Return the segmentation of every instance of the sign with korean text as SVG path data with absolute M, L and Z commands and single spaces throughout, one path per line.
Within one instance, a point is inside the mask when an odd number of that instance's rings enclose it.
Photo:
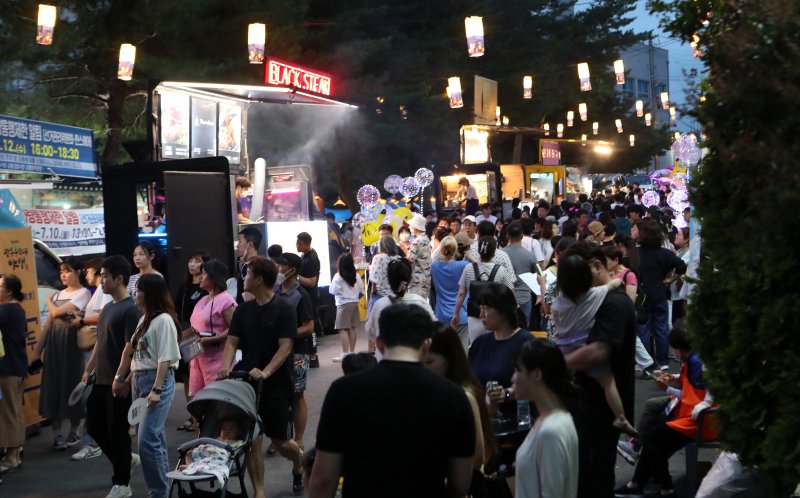
M 104 213 L 102 208 L 64 210 L 58 209 L 35 209 L 25 210 L 26 221 L 32 232 L 32 236 L 43 241 L 59 256 L 105 253 L 105 236 Z
M 97 173 L 92 130 L 0 115 L 0 170 L 4 170 L 87 178 L 97 178 Z
M 559 144 L 558 142 L 544 141 L 541 147 L 541 163 L 544 165 L 552 165 L 552 166 L 561 164 L 561 154 Z
M 331 86 L 332 80 L 330 75 L 315 70 L 304 68 L 294 64 L 288 63 L 274 59 L 269 59 L 266 70 L 265 80 L 266 84 L 293 87 L 302 90 L 327 96 L 331 96 Z
M 16 228 L 14 229 L 0 230 L 0 274 L 13 274 L 20 278 L 25 299 L 20 303 L 25 312 L 27 324 L 25 343 L 26 350 L 30 360 L 40 336 L 41 326 L 38 302 L 37 281 L 31 233 L 30 228 Z M 41 380 L 41 375 L 38 373 L 25 378 L 24 385 L 24 398 L 23 409 L 25 416 L 26 427 L 43 420 L 38 412 Z

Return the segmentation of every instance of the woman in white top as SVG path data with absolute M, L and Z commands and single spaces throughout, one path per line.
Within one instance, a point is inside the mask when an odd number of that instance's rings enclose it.
M 334 362 L 341 361 L 348 354 L 354 353 L 357 338 L 355 329 L 360 319 L 358 303 L 363 292 L 363 285 L 356 271 L 351 253 L 343 253 L 337 261 L 337 272 L 334 276 L 328 291 L 334 295 L 337 310 L 336 314 L 335 327 L 339 334 L 343 351 L 341 355 L 333 359 Z
M 579 454 L 577 433 L 568 407 L 576 397 L 576 388 L 569 375 L 563 355 L 556 345 L 548 341 L 537 339 L 525 342 L 518 355 L 512 380 L 515 398 L 533 402 L 538 412 L 538 417 L 516 454 L 516 498 L 573 498 L 577 496 Z
M 138 280 L 145 274 L 155 274 L 164 277 L 153 266 L 156 257 L 155 246 L 151 243 L 147 241 L 142 241 L 134 248 L 132 257 L 134 265 L 139 271 L 138 273 L 130 276 L 128 284 L 128 291 L 130 296 L 136 301 L 137 285 Z
M 164 280 L 161 276 L 153 274 L 143 274 L 137 284 L 136 304 L 144 311 L 131 342 L 134 351 L 131 366 L 133 377 L 134 399 L 146 398 L 147 409 L 138 429 L 138 444 L 143 474 L 151 497 L 167 497 L 169 492 L 167 474 L 169 472 L 165 423 L 175 390 L 175 372 L 180 356 L 178 341 L 178 322 L 173 303 Z
M 66 288 L 53 294 L 46 302 L 48 310 L 48 318 L 36 345 L 31 363 L 39 363 L 44 352 L 39 412 L 43 418 L 51 420 L 54 438 L 53 450 L 63 450 L 79 443 L 78 429 L 81 419 L 86 415 L 82 402 L 69 407 L 68 399 L 72 391 L 82 378 L 84 361 L 82 351 L 78 348 L 75 330 L 71 326 L 72 320 L 78 320 L 77 315 L 85 309 L 91 298 L 91 292 L 83 286 L 80 280 L 80 272 L 82 268 L 76 260 L 68 259 L 60 264 L 60 278 Z M 62 436 L 62 422 L 65 418 L 70 420 L 70 431 L 66 439 Z

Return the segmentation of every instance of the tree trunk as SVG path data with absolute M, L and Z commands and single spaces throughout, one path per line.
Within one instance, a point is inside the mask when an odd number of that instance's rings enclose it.
M 125 83 L 118 79 L 114 79 L 110 86 L 107 113 L 108 132 L 107 133 L 107 141 L 101 157 L 101 167 L 108 165 L 116 165 L 117 163 L 122 144 L 122 133 L 124 126 L 124 104 L 129 92 Z

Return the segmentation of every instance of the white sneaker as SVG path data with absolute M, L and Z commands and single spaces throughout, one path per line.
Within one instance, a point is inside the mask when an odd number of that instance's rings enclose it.
M 141 460 L 138 454 L 132 453 L 131 456 L 131 473 L 138 467 L 140 466 L 141 462 Z
M 132 496 L 132 492 L 130 486 L 124 485 L 114 485 L 106 496 L 106 498 L 128 498 Z
M 333 358 L 332 361 L 335 362 L 342 362 L 342 361 L 346 355 L 347 356 L 349 353 L 343 353 L 338 356 Z
M 76 461 L 86 460 L 98 457 L 103 453 L 99 446 L 94 447 L 87 445 L 80 450 L 76 453 L 71 456 L 71 460 Z

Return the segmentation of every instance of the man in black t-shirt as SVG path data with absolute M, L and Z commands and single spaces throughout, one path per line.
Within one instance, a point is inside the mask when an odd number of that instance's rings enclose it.
M 113 466 L 112 489 L 108 496 L 127 497 L 132 495 L 129 485 L 132 462 L 136 465 L 140 457 L 131 454 L 131 440 L 127 415 L 131 404 L 130 389 L 130 366 L 132 354 L 131 340 L 142 313 L 128 294 L 127 285 L 132 269 L 126 257 L 112 256 L 102 261 L 100 274 L 102 291 L 112 297 L 112 301 L 103 307 L 97 322 L 97 339 L 83 376 L 83 382 L 87 382 L 93 369 L 96 374 L 95 384 L 87 401 L 87 412 L 86 423 L 88 433 L 97 443 Z
M 244 291 L 252 294 L 253 298 L 237 307 L 233 315 L 218 377 L 223 380 L 228 377 L 237 349 L 242 350 L 242 359 L 236 366 L 236 370 L 248 372 L 253 381 L 262 380 L 261 400 L 258 409 L 263 425 L 263 434 L 270 438 L 279 453 L 293 462 L 293 474 L 301 476 L 302 464 L 302 453 L 298 445 L 289 437 L 293 389 L 289 358 L 297 332 L 296 311 L 289 302 L 275 295 L 273 290 L 277 274 L 276 267 L 264 257 L 256 256 L 248 260 L 247 272 L 243 284 Z M 261 449 L 261 434 L 254 439 L 247 463 L 256 498 L 264 498 L 264 461 Z
M 237 304 L 241 304 L 252 296 L 245 295 L 244 286 L 244 281 L 249 261 L 259 253 L 257 253 L 262 241 L 262 234 L 255 227 L 245 227 L 238 233 L 238 241 L 236 246 L 237 262 L 238 271 L 236 275 L 237 285 L 237 293 L 236 298 Z
M 311 300 L 314 323 L 314 330 L 311 335 L 310 340 L 310 355 L 309 362 L 311 368 L 319 368 L 319 363 L 317 355 L 316 337 L 319 325 L 317 320 L 318 292 L 318 286 L 321 264 L 317 252 L 311 248 L 311 235 L 306 232 L 302 232 L 297 235 L 296 246 L 297 251 L 301 254 L 302 267 L 298 281 L 303 288 L 307 291 Z
M 419 360 L 428 352 L 433 323 L 427 312 L 415 305 L 397 304 L 384 309 L 379 319 L 380 335 L 377 340 L 384 359 L 376 367 L 340 378 L 332 384 L 325 398 L 317 434 L 316 458 L 309 484 L 309 498 L 333 498 L 341 475 L 344 480 L 343 495 L 352 498 L 404 498 L 412 496 L 416 498 L 465 496 L 469 490 L 476 439 L 472 411 L 462 388 L 423 367 Z
M 634 423 L 634 378 L 636 321 L 633 303 L 622 287 L 608 293 L 595 316 L 595 323 L 589 334 L 587 344 L 571 354 L 566 355 L 567 366 L 576 372 L 576 380 L 581 388 L 581 408 L 574 418 L 579 438 L 579 497 L 605 498 L 614 496 L 615 478 L 616 444 L 620 434 L 613 427 L 614 416 L 609 407 L 603 390 L 596 380 L 584 373 L 605 363 L 609 364 L 628 420 Z M 581 256 L 589 264 L 593 277 L 593 286 L 606 285 L 610 280 L 602 250 L 596 245 L 581 243 L 575 245 L 564 254 L 564 258 L 574 254 Z

